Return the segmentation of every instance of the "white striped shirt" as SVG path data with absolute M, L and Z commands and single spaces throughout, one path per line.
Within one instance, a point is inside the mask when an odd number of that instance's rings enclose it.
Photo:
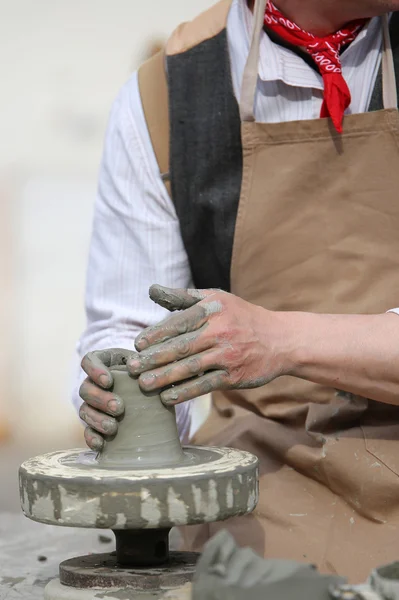
M 165 317 L 165 310 L 150 301 L 148 295 L 150 284 L 157 283 L 170 287 L 185 288 L 193 285 L 188 258 L 182 241 L 178 219 L 172 202 L 161 179 L 147 129 L 140 98 L 136 72 L 123 87 L 112 108 L 105 140 L 105 146 L 100 173 L 89 259 L 86 294 L 87 327 L 76 347 L 79 359 L 91 350 L 118 347 L 133 349 L 135 337 L 144 328 L 156 323 Z M 255 115 L 259 122 L 279 122 L 319 118 L 321 108 L 323 86 L 322 77 L 295 53 L 272 42 L 264 32 L 261 41 L 259 74 L 255 104 Z M 367 110 L 380 62 L 382 37 L 379 19 L 373 19 L 341 56 L 343 72 L 352 94 L 352 102 L 347 113 L 361 113 Z M 227 31 L 233 83 L 235 95 L 239 99 L 244 67 L 249 48 L 252 17 L 245 0 L 233 0 L 228 19 Z M 178 427 L 182 437 L 187 437 L 190 430 L 191 403 L 185 403 L 177 408 Z M 79 369 L 73 394 L 74 405 L 78 408 L 81 403 L 78 392 L 80 384 L 86 375 Z M 193 422 L 190 433 L 197 426 Z

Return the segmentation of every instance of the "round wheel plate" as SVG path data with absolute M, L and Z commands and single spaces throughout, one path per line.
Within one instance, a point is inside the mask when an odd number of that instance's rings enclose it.
M 60 581 L 63 585 L 79 589 L 98 588 L 131 588 L 144 591 L 158 590 L 164 588 L 176 588 L 184 585 L 192 580 L 197 562 L 200 555 L 196 553 L 180 552 L 171 552 L 169 562 L 159 567 L 151 568 L 122 568 L 117 565 L 115 553 L 89 555 L 66 560 L 60 564 Z

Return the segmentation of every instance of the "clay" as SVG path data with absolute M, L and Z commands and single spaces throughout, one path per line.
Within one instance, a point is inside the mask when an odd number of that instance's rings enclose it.
M 61 579 L 49 583 L 45 591 L 46 600 L 105 598 L 139 598 L 149 593 L 153 599 L 163 597 L 166 590 L 172 591 L 175 586 L 191 580 L 194 566 L 184 565 L 184 558 L 179 557 L 173 571 L 173 556 L 169 552 L 168 533 L 172 526 L 212 522 L 246 514 L 255 508 L 258 498 L 258 459 L 250 453 L 228 448 L 180 447 L 173 408 L 164 407 L 158 395 L 141 393 L 137 380 L 129 375 L 126 366 L 112 367 L 113 393 L 124 401 L 125 412 L 119 423 L 119 432 L 105 441 L 104 450 L 98 454 L 89 451 L 75 450 L 53 453 L 28 460 L 19 468 L 21 507 L 26 516 L 42 523 L 113 530 L 116 538 L 116 553 L 75 559 L 60 566 Z M 135 584 L 131 578 L 133 567 L 149 568 L 145 581 L 142 569 Z M 126 568 L 130 578 L 127 589 L 121 589 L 125 582 Z M 161 577 L 153 569 L 162 563 Z M 96 589 L 80 589 L 94 582 Z M 159 581 L 166 576 L 164 590 Z M 105 588 L 97 589 L 100 579 Z M 149 591 L 141 591 L 145 582 Z
M 28 460 L 20 467 L 20 492 L 22 507 L 26 516 L 40 522 L 65 526 L 107 528 L 115 530 L 169 529 L 173 526 L 217 521 L 251 512 L 258 501 L 258 459 L 251 454 L 236 449 L 188 447 L 182 449 L 179 442 L 174 409 L 165 407 L 158 395 L 143 395 L 137 381 L 129 375 L 125 366 L 111 368 L 114 384 L 114 392 L 124 400 L 125 413 L 120 422 L 117 435 L 106 440 L 103 451 L 99 454 L 77 450 L 53 453 Z
M 166 406 L 162 403 L 159 395 L 143 394 L 140 389 L 137 381 L 128 375 L 126 366 L 110 368 L 114 383 L 113 392 L 124 401 L 125 411 L 120 421 L 117 435 L 106 439 L 103 450 L 99 454 L 97 459 L 100 466 L 137 469 L 156 466 L 161 467 L 175 465 L 183 462 L 184 456 L 179 440 L 174 409 Z
M 198 290 L 200 289 L 180 289 L 168 288 L 157 284 L 150 286 L 149 294 L 152 301 L 165 308 L 171 312 L 185 310 L 190 307 L 207 298 L 215 293 L 226 293 L 222 290 L 218 289 Z M 212 314 L 215 311 L 211 311 Z
M 341 584 L 345 581 L 341 577 L 320 575 L 314 567 L 286 560 L 265 560 L 248 548 L 239 548 L 230 534 L 226 531 L 221 531 L 206 545 L 203 553 L 198 563 L 193 582 L 192 600 L 256 600 L 310 600 L 331 600 L 329 591 L 331 587 Z
M 152 301 L 172 312 L 175 311 L 184 310 L 194 305 L 206 297 L 206 295 L 199 290 L 193 289 L 192 290 L 167 288 L 161 285 L 155 284 L 150 287 L 149 294 Z
M 399 561 L 394 563 L 381 567 L 373 571 L 370 577 L 370 583 L 372 590 L 378 593 L 380 597 L 389 600 L 399 600 Z
M 216 448 L 184 447 L 185 460 L 178 465 L 166 467 L 149 467 L 145 469 L 127 469 L 105 468 L 99 465 L 93 452 L 78 450 L 56 452 L 30 459 L 20 467 L 20 493 L 22 509 L 27 517 L 47 524 L 105 529 L 150 529 L 169 528 L 175 525 L 197 524 L 221 520 L 251 512 L 256 506 L 258 499 L 258 459 L 250 453 L 230 448 Z

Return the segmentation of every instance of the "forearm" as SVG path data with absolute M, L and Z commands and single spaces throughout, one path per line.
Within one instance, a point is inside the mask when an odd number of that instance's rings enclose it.
M 305 313 L 274 313 L 282 326 L 285 362 L 287 366 L 286 372 L 293 376 L 386 403 L 399 405 L 399 316 L 391 313 L 378 315 L 324 315 Z

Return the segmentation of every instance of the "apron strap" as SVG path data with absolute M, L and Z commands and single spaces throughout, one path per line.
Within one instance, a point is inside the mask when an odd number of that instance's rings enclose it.
M 258 75 L 261 35 L 264 24 L 264 18 L 267 0 L 255 0 L 254 15 L 254 24 L 250 49 L 244 72 L 241 92 L 240 107 L 240 113 L 241 121 L 247 121 L 251 122 L 255 121 L 254 110 L 254 104 Z M 383 91 L 383 104 L 385 109 L 397 108 L 397 93 L 395 71 L 389 28 L 389 17 L 386 13 L 382 18 L 384 46 L 382 57 Z
M 382 68 L 383 90 L 383 105 L 385 109 L 397 108 L 398 101 L 397 92 L 395 71 L 389 26 L 389 18 L 388 13 L 382 16 L 384 47 L 382 57 Z
M 267 0 L 256 0 L 254 10 L 254 25 L 250 49 L 244 72 L 241 92 L 240 107 L 240 113 L 241 121 L 255 121 L 254 112 L 254 102 L 258 75 L 258 71 L 260 48 L 260 41 L 263 28 Z
M 169 140 L 170 136 L 169 127 L 169 105 L 168 88 L 166 72 L 166 58 L 165 54 L 162 50 L 142 64 L 138 71 L 138 82 L 140 95 L 147 127 L 162 179 L 171 198 L 171 186 L 169 174 Z

